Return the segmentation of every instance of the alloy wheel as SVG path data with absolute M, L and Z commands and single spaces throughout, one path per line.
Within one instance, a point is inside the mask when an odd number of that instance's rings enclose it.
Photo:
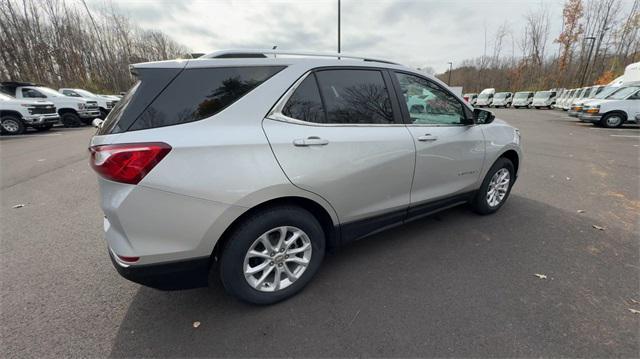
M 509 188 L 510 180 L 510 173 L 506 168 L 502 168 L 493 175 L 489 184 L 486 199 L 490 207 L 495 207 L 499 205 L 504 199 Z
M 2 121 L 1 125 L 3 129 L 9 133 L 15 133 L 19 131 L 19 125 L 15 120 L 11 119 L 7 119 Z
M 284 289 L 290 286 L 303 275 L 310 263 L 312 252 L 311 240 L 306 233 L 298 228 L 290 226 L 282 226 L 267 231 L 255 240 L 246 253 L 243 268 L 245 278 L 251 287 L 261 292 L 273 292 Z

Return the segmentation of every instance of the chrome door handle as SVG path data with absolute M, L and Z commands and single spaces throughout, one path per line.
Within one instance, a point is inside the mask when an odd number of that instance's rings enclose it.
M 329 141 L 316 136 L 311 136 L 305 139 L 295 139 L 292 143 L 296 146 L 302 147 L 311 146 L 323 146 L 329 144 Z
M 430 134 L 426 134 L 422 136 L 420 136 L 418 137 L 418 141 L 425 142 L 430 142 L 438 140 L 436 139 L 438 138 Z

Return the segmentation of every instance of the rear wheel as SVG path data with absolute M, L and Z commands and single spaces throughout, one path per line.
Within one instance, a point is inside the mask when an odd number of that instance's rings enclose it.
M 619 113 L 612 113 L 604 115 L 600 121 L 600 126 L 608 128 L 616 128 L 622 126 L 625 120 L 623 115 Z
M 255 304 L 271 304 L 292 296 L 303 289 L 317 271 L 323 259 L 325 250 L 325 236 L 321 226 L 312 214 L 301 208 L 290 206 L 278 206 L 252 215 L 244 220 L 229 237 L 220 257 L 220 276 L 225 289 L 238 299 Z
M 21 119 L 15 116 L 8 115 L 1 118 L 0 123 L 0 131 L 2 134 L 13 135 L 23 134 L 26 129 Z
M 71 112 L 66 112 L 68 113 L 63 113 L 61 116 L 61 121 L 65 128 L 66 127 L 78 127 L 82 125 L 82 122 L 79 116 L 75 113 Z
M 496 212 L 506 201 L 510 193 L 515 177 L 515 170 L 512 162 L 508 159 L 503 157 L 498 159 L 490 169 L 487 174 L 471 205 L 472 209 L 477 213 L 485 215 Z

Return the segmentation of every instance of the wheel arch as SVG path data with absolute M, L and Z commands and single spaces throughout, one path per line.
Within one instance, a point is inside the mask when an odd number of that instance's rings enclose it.
M 520 157 L 518 153 L 513 149 L 509 149 L 501 154 L 496 160 L 496 161 L 500 158 L 505 158 L 510 160 L 514 166 L 515 173 L 518 174 L 519 167 L 520 163 Z
M 23 116 L 19 112 L 12 110 L 0 110 L 0 118 L 4 117 L 5 116 L 16 116 L 19 120 L 24 122 L 23 120 Z
M 330 213 L 319 203 L 309 198 L 298 196 L 287 196 L 285 197 L 280 197 L 267 200 L 252 207 L 233 220 L 231 224 L 225 229 L 219 239 L 214 246 L 212 253 L 212 259 L 215 261 L 229 239 L 232 232 L 247 218 L 255 213 L 271 207 L 288 205 L 302 208 L 310 212 L 320 223 L 326 236 L 326 247 L 328 251 L 335 250 L 339 244 L 340 239 L 339 224 L 335 222 Z
M 628 114 L 623 110 L 615 109 L 604 113 L 602 116 L 602 118 L 604 118 L 609 115 L 614 114 L 620 114 L 623 118 L 623 122 L 626 122 L 628 119 Z
M 71 108 L 58 108 L 57 113 L 61 116 L 66 113 L 72 113 L 77 115 L 78 114 L 76 110 Z

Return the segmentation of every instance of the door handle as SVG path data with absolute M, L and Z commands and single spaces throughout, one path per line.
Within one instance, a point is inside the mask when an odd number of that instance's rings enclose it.
M 295 139 L 293 142 L 294 146 L 302 147 L 311 146 L 323 146 L 329 144 L 329 141 L 316 136 L 311 136 L 305 139 Z
M 438 138 L 430 134 L 426 134 L 422 136 L 420 136 L 418 137 L 418 141 L 425 142 L 430 142 L 438 140 L 436 139 Z

